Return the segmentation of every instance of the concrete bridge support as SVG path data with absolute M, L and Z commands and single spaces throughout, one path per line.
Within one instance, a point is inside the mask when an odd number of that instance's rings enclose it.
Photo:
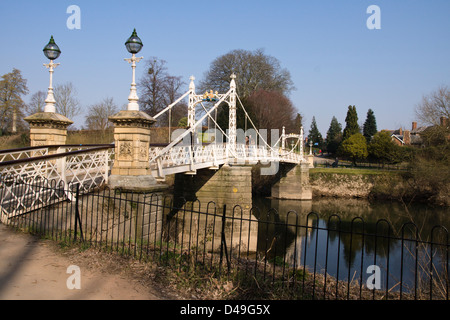
M 272 197 L 278 199 L 303 200 L 312 200 L 312 189 L 309 182 L 309 163 L 301 163 L 293 167 L 288 165 L 281 165 L 278 173 L 279 177 L 278 181 L 272 186 Z

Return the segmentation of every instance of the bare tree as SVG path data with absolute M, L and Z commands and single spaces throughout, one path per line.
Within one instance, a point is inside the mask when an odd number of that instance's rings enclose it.
M 172 103 L 182 95 L 182 89 L 185 84 L 181 76 L 173 76 L 167 75 L 164 82 L 164 107 L 166 107 Z M 162 123 L 169 123 L 169 117 L 170 119 L 170 126 L 177 126 L 180 119 L 187 115 L 187 111 L 188 107 L 186 103 L 180 102 L 170 110 L 170 114 L 164 115 L 161 120 Z
M 32 115 L 36 113 L 43 112 L 44 110 L 45 104 L 45 100 L 47 95 L 46 92 L 42 91 L 36 91 L 31 97 L 30 101 L 25 107 L 25 112 L 24 112 L 26 116 Z
M 415 112 L 418 120 L 427 125 L 440 125 L 440 118 L 443 117 L 450 118 L 450 90 L 448 86 L 441 86 L 436 90 L 427 95 L 423 96 L 422 101 L 416 107 Z
M 291 125 L 291 121 L 281 124 L 276 119 L 286 114 L 288 118 L 295 117 L 295 113 L 291 110 L 292 104 L 288 100 L 287 96 L 294 88 L 290 73 L 287 69 L 282 68 L 279 60 L 274 57 L 265 54 L 262 49 L 250 51 L 240 49 L 238 50 L 233 50 L 215 59 L 211 64 L 209 70 L 205 73 L 204 78 L 199 85 L 199 91 L 208 91 L 212 90 L 226 93 L 229 89 L 232 74 L 236 74 L 236 88 L 240 101 L 238 103 L 236 124 L 238 128 L 248 129 L 250 125 L 246 116 L 240 107 L 240 102 L 244 106 L 249 116 L 258 127 L 268 129 L 273 128 L 277 128 L 281 129 L 283 125 L 287 127 Z M 228 128 L 228 112 L 229 108 L 226 104 L 222 104 L 219 108 L 217 118 L 217 122 L 222 129 Z M 268 107 L 268 103 L 273 109 L 265 111 L 264 106 Z M 271 113 L 274 109 L 278 110 L 279 114 Z M 264 101 L 263 95 L 271 101 Z M 287 109 L 277 108 L 284 105 Z M 280 101 L 275 101 L 276 98 L 280 98 Z
M 79 101 L 76 97 L 77 93 L 75 88 L 71 82 L 59 85 L 56 85 L 54 89 L 54 95 L 56 103 L 55 108 L 56 108 L 56 112 L 70 119 L 79 114 L 81 109 Z
M 11 132 L 16 133 L 19 122 L 19 116 L 21 116 L 23 108 L 25 104 L 23 101 L 21 96 L 28 93 L 27 80 L 22 77 L 20 70 L 14 68 L 13 71 L 2 76 L 0 82 L 0 129 L 6 129 L 7 126 L 11 126 Z
M 280 129 L 285 126 L 287 132 L 298 133 L 300 129 L 296 124 L 300 121 L 296 118 L 298 114 L 291 100 L 281 93 L 276 91 L 258 90 L 251 95 L 248 99 L 248 104 L 252 111 L 252 121 L 259 126 L 258 129 Z
M 181 94 L 181 89 L 185 84 L 180 76 L 173 76 L 168 73 L 165 60 L 159 59 L 157 57 L 153 57 L 146 61 L 147 73 L 141 78 L 138 84 L 140 100 L 142 108 L 142 110 L 153 116 L 161 111 L 178 98 Z M 172 126 L 177 123 L 185 115 L 183 111 L 187 110 L 187 106 L 180 105 L 173 108 L 170 113 L 171 123 Z M 169 113 L 162 115 L 158 120 L 157 125 L 162 126 L 168 125 L 169 117 Z
M 239 50 L 234 50 L 217 58 L 211 63 L 210 68 L 205 74 L 203 81 L 200 82 L 199 88 L 203 91 L 216 90 L 220 92 L 226 92 L 229 90 L 230 76 L 233 72 L 236 76 L 237 91 L 240 98 L 245 100 L 255 91 L 260 90 L 277 91 L 286 95 L 295 89 L 288 70 L 281 68 L 279 60 L 274 57 L 265 54 L 261 48 L 255 51 Z
M 86 127 L 90 130 L 99 130 L 103 132 L 107 130 L 108 128 L 112 127 L 112 123 L 108 122 L 108 117 L 116 113 L 118 109 L 117 105 L 114 103 L 113 98 L 108 97 L 99 103 L 92 105 L 88 108 L 88 113 L 85 118 Z
M 166 61 L 153 57 L 146 61 L 146 65 L 147 73 L 139 80 L 138 87 L 140 90 L 140 100 L 143 111 L 147 112 L 149 115 L 153 116 L 165 108 L 167 100 L 165 96 L 166 88 L 165 82 L 167 77 L 167 72 Z

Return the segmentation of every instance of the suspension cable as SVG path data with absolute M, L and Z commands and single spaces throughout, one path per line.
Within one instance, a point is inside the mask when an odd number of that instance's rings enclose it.
M 160 151 L 155 157 L 150 160 L 150 162 L 153 162 L 163 154 L 165 153 L 174 146 L 180 142 L 185 137 L 189 134 L 194 132 L 197 126 L 203 122 L 212 112 L 213 111 L 229 96 L 232 90 L 231 88 L 208 112 L 191 127 L 179 136 L 167 146 Z
M 192 92 L 190 90 L 184 94 L 174 102 L 157 114 L 158 115 L 153 116 L 154 119 L 156 119 L 169 110 L 183 99 Z
M 248 118 L 249 119 L 251 124 L 255 130 L 257 134 L 267 147 L 274 152 L 276 152 L 276 150 L 266 142 L 266 141 L 261 135 L 259 131 L 254 124 L 252 120 L 249 116 L 239 97 L 237 94 L 236 96 L 245 114 Z
M 214 118 L 210 115 L 209 114 L 209 118 L 211 118 L 214 123 L 217 129 L 218 127 L 219 129 L 222 133 L 227 139 L 228 141 L 229 139 L 229 137 L 218 124 Z M 200 103 L 205 112 L 208 112 L 203 104 L 204 103 Z

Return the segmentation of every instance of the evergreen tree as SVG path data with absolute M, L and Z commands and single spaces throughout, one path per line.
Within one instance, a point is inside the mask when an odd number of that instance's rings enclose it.
M 368 151 L 370 156 L 384 165 L 386 163 L 395 163 L 400 161 L 399 151 L 399 147 L 393 143 L 390 133 L 386 131 L 382 131 L 375 134 L 368 145 Z
M 331 121 L 330 126 L 327 132 L 326 140 L 326 144 L 327 152 L 332 154 L 336 154 L 337 151 L 340 144 L 342 140 L 342 126 L 338 121 L 334 115 Z
M 311 126 L 308 137 L 308 141 L 312 141 L 314 143 L 312 144 L 318 147 L 318 148 L 322 148 L 323 143 L 323 139 L 322 136 L 317 127 L 316 121 L 314 116 L 313 115 Z
M 295 128 L 297 128 L 297 130 L 301 130 L 300 129 L 303 125 L 303 118 L 301 114 L 299 113 L 297 113 L 297 114 L 294 121 Z
M 344 140 L 339 148 L 339 152 L 342 156 L 346 157 L 351 158 L 354 166 L 356 166 L 356 160 L 361 160 L 367 158 L 368 154 L 367 143 L 365 137 L 361 133 L 357 133 Z
M 357 107 L 349 105 L 347 115 L 345 120 L 346 122 L 346 126 L 343 132 L 343 138 L 344 140 L 357 133 L 360 133 L 360 129 L 358 123 L 358 118 L 356 108 Z
M 368 111 L 366 120 L 363 126 L 363 134 L 367 141 L 369 143 L 374 135 L 377 133 L 377 126 L 375 117 L 374 112 L 370 108 Z

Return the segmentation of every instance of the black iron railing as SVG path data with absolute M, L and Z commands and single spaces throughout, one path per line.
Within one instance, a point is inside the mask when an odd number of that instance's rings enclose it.
M 246 212 L 239 205 L 232 208 L 220 207 L 213 203 L 187 202 L 182 199 L 173 199 L 171 195 L 122 192 L 105 188 L 82 194 L 76 184 L 70 187 L 70 194 L 63 186 L 25 182 L 20 180 L 13 180 L 24 190 L 51 195 L 74 195 L 68 198 L 54 200 L 26 212 L 18 210 L 18 215 L 10 208 L 1 207 L 3 223 L 53 239 L 70 243 L 81 242 L 85 245 L 147 261 L 158 263 L 181 271 L 196 270 L 234 281 L 242 288 L 251 287 L 255 290 L 280 292 L 294 299 L 402 299 L 449 300 L 449 231 L 442 225 L 423 231 L 411 222 L 398 226 L 383 219 L 372 223 L 357 216 L 348 222 L 337 215 L 323 217 L 313 212 L 303 215 L 294 211 L 280 213 L 273 209 L 262 213 L 256 208 Z

